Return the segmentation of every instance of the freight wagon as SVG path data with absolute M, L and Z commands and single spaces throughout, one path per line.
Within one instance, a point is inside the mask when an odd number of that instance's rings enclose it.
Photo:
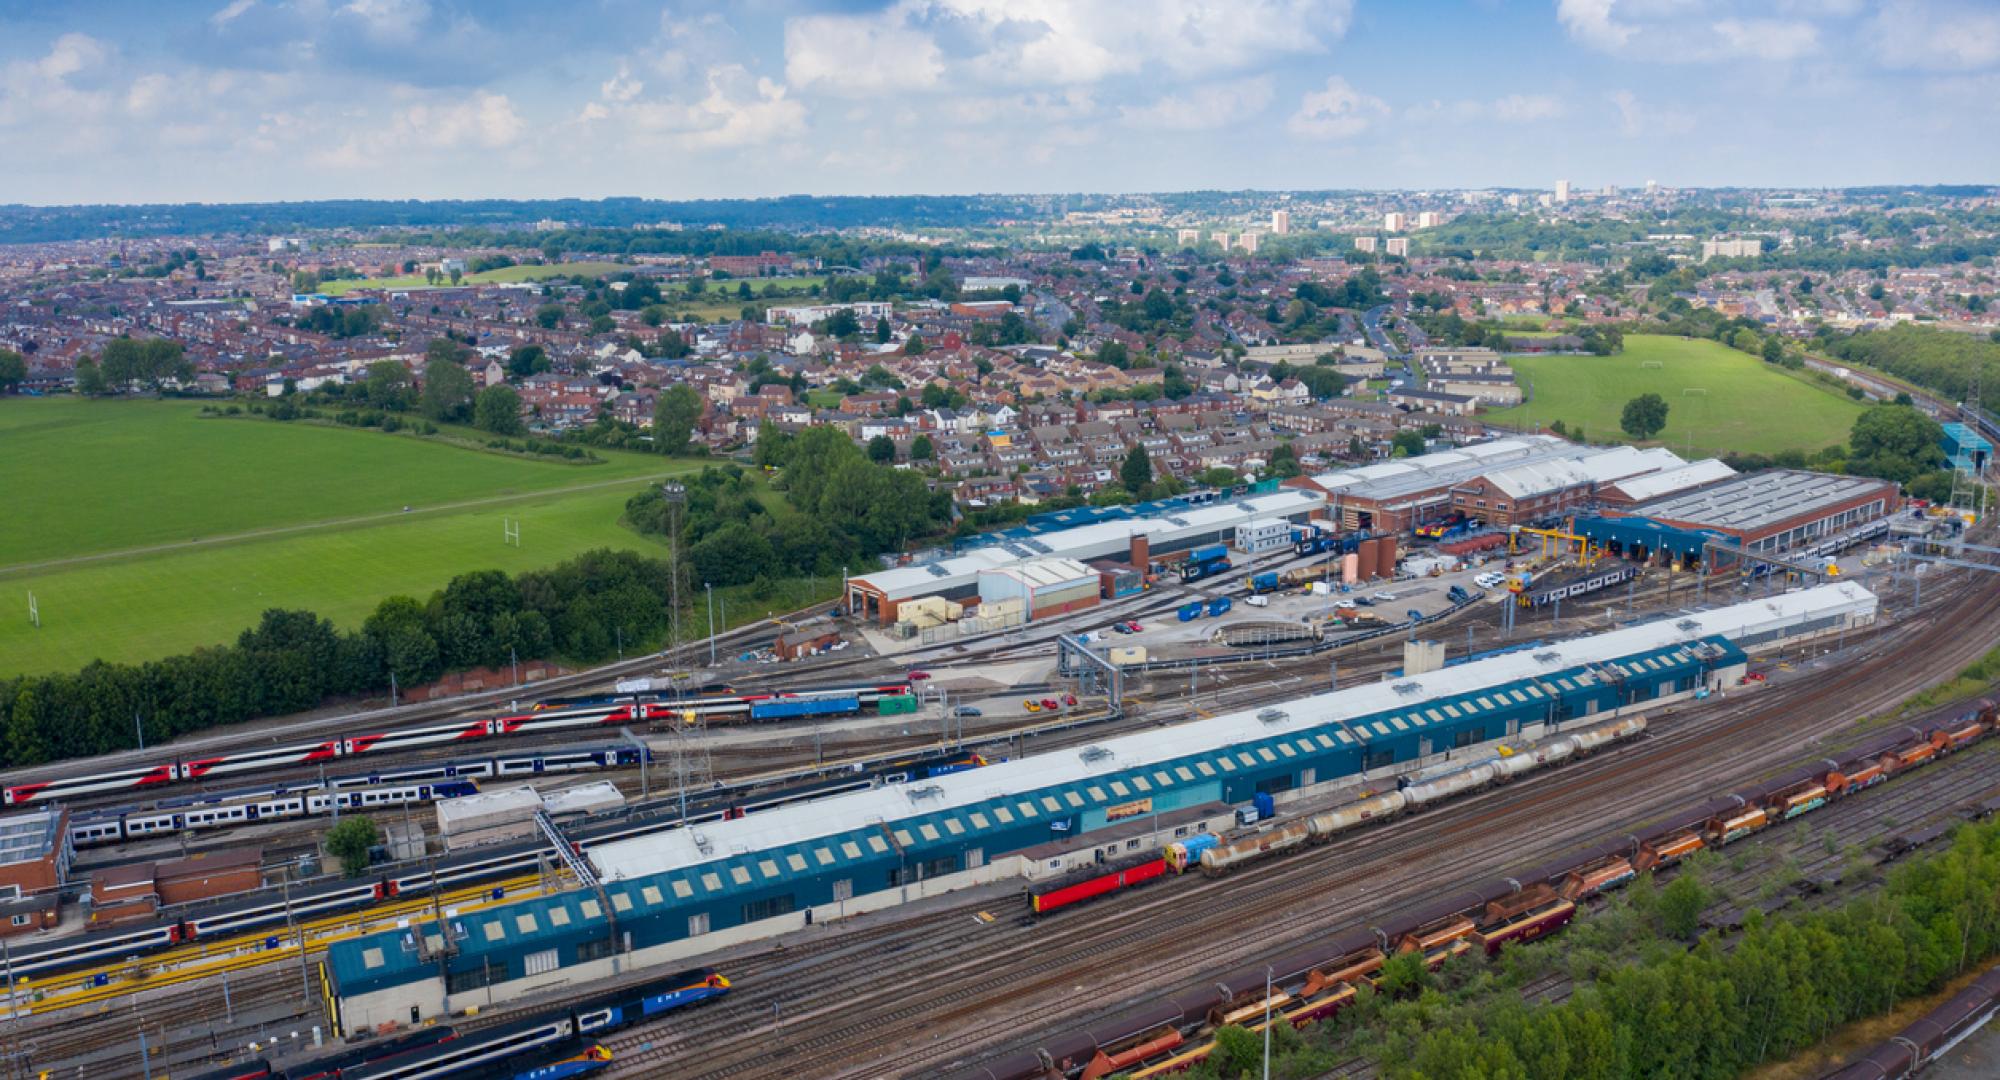
M 762 720 L 811 716 L 839 715 L 859 711 L 858 697 L 845 697 L 779 700 L 753 703 L 750 714 L 753 720 Z
M 1053 881 L 1031 884 L 1027 890 L 1033 913 L 1041 915 L 1104 895 L 1147 883 L 1165 875 L 1169 867 L 1161 855 L 1151 854 L 1115 863 L 1089 866 Z

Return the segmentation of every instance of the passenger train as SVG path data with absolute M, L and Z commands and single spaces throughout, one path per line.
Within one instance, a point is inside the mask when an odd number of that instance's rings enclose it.
M 462 1032 L 443 1025 L 289 1065 L 258 1058 L 200 1075 L 197 1080 L 467 1080 L 490 1077 L 517 1080 L 562 1080 L 599 1071 L 611 1062 L 610 1054 L 592 1041 L 603 1034 L 725 996 L 732 989 L 729 979 L 713 969 L 703 967 L 608 992 L 563 1011 L 476 1031 Z
M 177 759 L 153 764 L 20 784 L 0 790 L 0 799 L 7 807 L 101 792 L 150 790 L 166 785 L 458 743 L 492 737 L 548 734 L 652 722 L 690 721 L 697 716 L 726 721 L 750 719 L 754 705 L 775 699 L 853 698 L 858 708 L 912 692 L 908 681 L 746 694 L 689 697 L 681 700 L 623 698 L 616 701 L 530 711 L 491 719 L 465 720 L 353 737 L 242 751 L 221 756 Z
M 179 797 L 162 801 L 149 808 L 117 808 L 72 814 L 68 831 L 73 847 L 106 845 L 187 830 L 211 830 L 334 813 L 425 803 L 477 793 L 476 779 L 529 777 L 554 773 L 637 766 L 651 754 L 637 746 L 623 745 L 558 751 L 528 752 L 479 759 L 433 762 L 377 772 Z
M 40 976 L 84 966 L 119 961 L 188 942 L 210 940 L 347 911 L 407 895 L 425 895 L 534 872 L 552 857 L 545 843 L 525 842 L 482 848 L 440 858 L 429 865 L 391 867 L 362 878 L 291 889 L 289 898 L 260 895 L 201 907 L 158 923 L 67 936 L 43 943 L 19 943 L 10 950 L 15 977 Z M 827 785 L 874 785 L 935 776 L 984 765 L 986 758 L 967 752 L 922 755 L 886 762 L 847 778 L 756 794 L 729 792 L 703 798 L 699 811 L 688 818 L 690 824 L 722 817 L 735 817 L 835 792 Z M 680 827 L 679 819 L 663 816 L 642 821 L 618 820 L 568 830 L 580 852 L 608 842 Z M 493 886 L 490 898 L 502 899 L 503 886 Z

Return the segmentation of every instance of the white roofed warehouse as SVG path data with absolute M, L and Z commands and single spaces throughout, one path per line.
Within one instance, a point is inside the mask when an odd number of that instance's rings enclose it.
M 1501 740 L 1528 740 L 1616 710 L 1628 712 L 1736 683 L 1746 668 L 1745 646 L 1865 625 L 1875 617 L 1876 597 L 1854 583 L 1840 583 L 1666 619 L 1406 677 L 1324 693 L 924 779 L 889 783 L 759 813 L 583 845 L 603 887 L 473 911 L 335 943 L 327 963 L 343 1017 L 350 1027 L 448 1012 L 468 992 L 506 996 L 606 975 L 632 965 L 668 963 L 828 919 L 1025 874 L 1022 852 L 1062 836 L 1088 837 L 1141 817 L 1174 815 L 1266 794 L 1281 803 L 1359 782 L 1381 783 Z M 459 943 L 448 955 L 429 954 L 407 943 L 432 939 Z M 608 941 L 613 918 L 619 943 L 613 956 L 595 944 Z
M 1116 557 L 1143 571 L 1152 559 L 1209 544 L 1230 544 L 1239 526 L 1272 517 L 1299 524 L 1324 509 L 1324 501 L 1314 491 L 1283 489 L 1273 492 L 1175 509 L 1161 516 L 1107 521 L 1043 533 L 970 550 L 932 563 L 898 567 L 850 577 L 846 589 L 848 610 L 856 617 L 888 625 L 897 622 L 897 605 L 929 595 L 962 600 L 978 594 L 980 573 L 1049 558 L 1083 561 Z

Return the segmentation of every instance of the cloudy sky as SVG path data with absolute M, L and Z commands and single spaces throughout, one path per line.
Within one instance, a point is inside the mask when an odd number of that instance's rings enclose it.
M 622 0 L 0 0 L 0 202 L 221 201 L 343 197 L 696 196 L 1226 188 L 1546 186 L 1561 176 L 1581 185 L 1837 184 L 2000 181 L 2000 0 L 897 0 L 746 0 L 709 4 Z

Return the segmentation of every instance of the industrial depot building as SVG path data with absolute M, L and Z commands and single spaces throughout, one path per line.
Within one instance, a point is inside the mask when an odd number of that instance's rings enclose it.
M 1713 539 L 1763 555 L 1824 553 L 1881 533 L 1901 503 L 1897 484 L 1879 479 L 1776 469 L 1726 479 L 1628 506 L 1605 506 L 1599 515 L 1577 519 L 1575 531 L 1621 556 L 1643 560 L 1667 556 L 1683 560 L 1700 559 L 1705 544 Z
M 851 577 L 846 584 L 847 609 L 857 618 L 887 625 L 896 622 L 901 604 L 929 597 L 960 601 L 987 592 L 981 583 L 991 572 L 1016 569 L 1041 561 L 1054 561 L 1054 566 L 1024 570 L 1023 577 L 1041 579 L 1066 573 L 1069 563 L 1119 557 L 1142 572 L 1153 558 L 1184 552 L 1203 545 L 1233 543 L 1241 527 L 1272 520 L 1301 523 L 1324 509 L 1324 500 L 1314 493 L 1287 489 L 1230 500 L 1165 508 L 1158 516 L 1106 520 L 1031 535 L 1017 530 L 1001 542 L 929 563 L 899 567 Z M 995 587 L 1021 596 L 1023 591 L 996 582 Z
M 1497 740 L 1530 741 L 1564 725 L 1735 685 L 1746 668 L 1746 648 L 1862 626 L 1875 618 L 1876 598 L 1857 584 L 1844 582 L 1666 619 L 1388 681 L 1331 692 L 943 776 L 841 794 L 752 815 L 606 843 L 586 851 L 603 885 L 431 920 L 334 944 L 326 965 L 346 1030 L 433 1017 L 542 989 L 681 960 L 740 942 L 1028 872 L 1022 853 L 1055 839 L 1116 835 L 1115 848 L 1158 847 L 1218 803 L 1239 803 L 1265 792 L 1281 802 L 1393 777 Z M 1142 837 L 1129 837 L 1135 819 L 1168 820 Z
M 1614 486 L 1646 477 L 1682 477 L 1685 485 L 1734 472 L 1719 462 L 1702 462 L 1698 470 L 1665 448 L 1593 447 L 1546 435 L 1532 435 L 1498 440 L 1285 481 L 1288 488 L 1318 493 L 1327 501 L 1328 515 L 1342 530 L 1404 531 L 1457 514 L 1504 526 L 1558 516 L 1601 500 Z

